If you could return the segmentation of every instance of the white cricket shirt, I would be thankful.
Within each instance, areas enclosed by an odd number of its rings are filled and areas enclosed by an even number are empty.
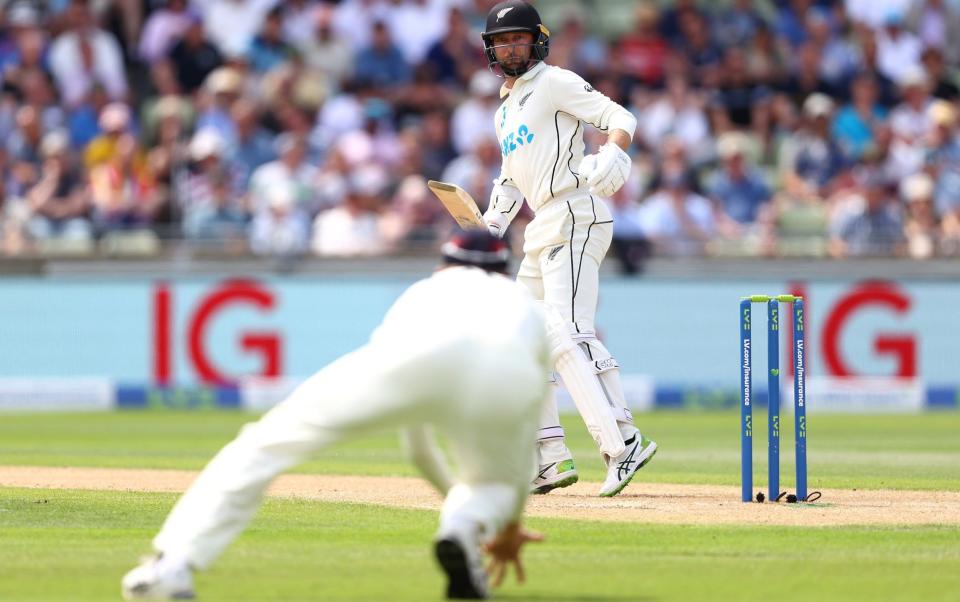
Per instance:
[[[533,210],[538,212],[553,199],[581,190],[588,195],[586,183],[577,171],[584,154],[583,129],[587,124],[603,131],[622,129],[632,137],[638,121],[630,112],[595,89],[578,75],[570,71],[540,62],[515,81],[512,88],[501,87],[501,98],[505,97],[495,116],[496,133],[501,146],[502,162],[501,180],[508,179],[521,191]]]

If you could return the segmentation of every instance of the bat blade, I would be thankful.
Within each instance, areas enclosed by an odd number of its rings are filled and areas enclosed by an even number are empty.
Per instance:
[[[476,229],[485,227],[481,214],[474,199],[462,188],[454,184],[429,180],[427,186],[441,202],[462,229]]]

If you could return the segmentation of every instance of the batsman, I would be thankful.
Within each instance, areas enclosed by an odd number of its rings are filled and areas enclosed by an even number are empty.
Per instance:
[[[500,92],[502,103],[495,115],[495,126],[502,153],[502,170],[494,185],[483,220],[492,235],[502,236],[526,199],[536,215],[525,229],[522,261],[517,278],[538,299],[555,308],[564,317],[576,346],[568,350],[555,350],[556,368],[600,450],[608,471],[599,495],[616,496],[654,455],[658,444],[640,434],[626,402],[616,360],[596,335],[595,317],[598,298],[599,268],[612,240],[612,216],[604,200],[623,187],[633,164],[627,152],[637,125],[636,117],[571,71],[546,64],[551,36],[534,7],[521,0],[510,0],[496,4],[489,12],[482,37],[489,68],[505,80]],[[531,487],[535,494],[574,484],[579,477],[560,422],[555,397],[543,407],[538,436],[539,469]],[[607,133],[607,140],[595,154],[585,155],[584,128],[588,125]],[[584,379],[581,368],[586,361],[592,366]]]

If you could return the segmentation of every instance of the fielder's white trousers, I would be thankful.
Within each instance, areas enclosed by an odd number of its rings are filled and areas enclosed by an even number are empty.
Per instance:
[[[183,559],[196,569],[206,568],[249,523],[269,483],[280,473],[305,460],[324,447],[381,427],[430,424],[446,435],[457,467],[454,485],[442,506],[440,532],[462,529],[465,522],[489,538],[518,516],[524,504],[535,459],[534,442],[540,406],[546,390],[543,367],[530,358],[530,351],[499,344],[494,348],[479,348],[475,342],[447,343],[398,349],[393,345],[369,344],[322,369],[293,392],[290,397],[254,423],[246,425],[237,437],[217,454],[175,506],[153,543],[156,549]]]

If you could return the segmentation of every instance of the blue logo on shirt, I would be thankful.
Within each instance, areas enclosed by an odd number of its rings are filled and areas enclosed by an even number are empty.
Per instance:
[[[535,134],[529,132],[528,126],[524,125],[520,125],[516,132],[509,132],[501,142],[501,148],[503,156],[507,156],[519,146],[532,143]]]

